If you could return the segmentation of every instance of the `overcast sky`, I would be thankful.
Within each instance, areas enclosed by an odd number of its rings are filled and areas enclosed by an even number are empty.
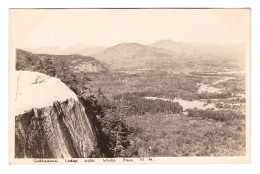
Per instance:
[[[77,44],[108,46],[116,45],[122,42],[134,42],[144,44],[150,44],[159,40],[170,39],[179,42],[186,41],[208,43],[218,44],[235,43],[242,43],[249,39],[250,27],[249,18],[250,12],[248,9],[224,10],[218,10],[208,9],[204,10],[192,9],[173,9],[163,10],[159,9],[155,10],[148,9],[144,10],[139,9],[117,10],[110,9],[102,10],[63,10],[10,10],[10,43],[22,48],[29,47],[33,48],[45,46],[56,46],[63,48]]]

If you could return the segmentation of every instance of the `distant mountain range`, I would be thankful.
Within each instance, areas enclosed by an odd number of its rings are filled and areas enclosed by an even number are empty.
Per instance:
[[[91,56],[97,59],[109,68],[116,69],[126,69],[147,68],[166,67],[164,66],[172,67],[170,66],[180,67],[184,64],[189,64],[191,67],[193,62],[195,64],[203,62],[209,64],[215,65],[222,64],[230,64],[241,67],[245,64],[245,47],[243,44],[223,45],[204,44],[200,43],[186,42],[177,42],[170,40],[162,40],[149,45],[144,45],[136,43],[121,43],[117,45],[110,47],[106,47],[102,46],[98,47],[80,44],[69,47],[65,49],[61,49],[57,47],[43,47],[35,49],[24,49],[33,53],[41,54],[64,55],[77,54],[85,56]]]
[[[203,57],[204,55],[217,56],[222,56],[222,58],[225,58],[225,56],[229,56],[229,59],[235,55],[235,56],[239,55],[243,55],[245,52],[245,45],[241,44],[229,44],[221,45],[207,44],[192,42],[180,42],[178,43],[171,40],[162,40],[149,45],[150,46],[154,48],[159,48],[172,52],[176,53],[180,56],[186,56],[188,59],[190,54],[194,57],[198,56],[199,57]]]
[[[68,55],[79,54],[85,56],[89,56],[96,53],[101,51],[109,47],[101,46],[91,46],[82,44],[78,44],[67,48],[63,49],[60,48],[55,46],[49,46],[37,48],[23,48],[23,50],[33,53],[38,54],[42,54],[59,55]]]
[[[145,68],[150,67],[148,68],[165,67],[177,67],[186,66],[182,64],[186,64],[193,65],[189,63],[199,64],[197,63],[219,64],[230,64],[238,66],[243,66],[245,58],[245,47],[243,44],[231,45],[220,45],[204,44],[184,42],[178,43],[171,40],[161,40],[163,41],[156,42],[150,45],[143,45],[135,43],[122,43],[112,47],[106,49],[100,52],[93,54],[92,56],[105,63],[110,67],[115,68]]]
[[[87,72],[102,72],[107,71],[107,68],[97,60],[94,58],[89,56],[75,55],[63,55],[41,54],[36,54],[19,49],[17,49],[16,52],[16,70],[17,70],[38,71],[36,70],[41,69],[45,66],[50,66],[50,69],[53,65],[56,69],[60,69],[68,67],[69,68],[74,72],[76,73]]]

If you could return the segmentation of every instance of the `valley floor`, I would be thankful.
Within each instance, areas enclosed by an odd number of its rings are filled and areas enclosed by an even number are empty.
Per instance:
[[[245,155],[246,140],[245,139],[245,124],[244,120],[231,120],[224,122],[220,122],[210,119],[205,119],[190,117],[183,115],[162,115],[158,114],[155,115],[131,116],[127,118],[127,123],[131,126],[141,128],[141,132],[136,136],[136,142],[133,143],[137,146],[139,156],[144,157],[164,157],[169,156],[169,157],[192,156],[241,156]]]
[[[143,157],[163,157],[167,156],[171,157],[190,156],[244,156],[246,152],[246,142],[245,109],[246,105],[245,96],[245,79],[244,74],[213,74],[208,75],[192,74],[172,74],[156,72],[146,72],[137,74],[111,73],[110,76],[102,74],[98,75],[93,83],[102,88],[112,101],[116,95],[122,94],[124,100],[131,95],[149,100],[159,100],[177,102],[183,107],[183,113],[178,114],[160,113],[153,113],[135,114],[125,117],[128,126],[140,129],[140,132],[135,135],[131,138],[132,147],[138,150],[138,156]],[[197,116],[190,116],[188,110],[197,112]]]

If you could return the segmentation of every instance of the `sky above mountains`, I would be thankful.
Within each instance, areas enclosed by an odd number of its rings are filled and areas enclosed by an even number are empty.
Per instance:
[[[17,10],[10,10],[10,44],[22,48],[28,47],[35,48],[45,46],[57,46],[61,48],[65,48],[79,43],[89,45],[112,46],[124,42],[132,42],[144,44],[150,44],[157,41],[165,39],[170,39],[179,42],[195,42],[217,44],[224,44],[248,42],[250,35],[250,10],[246,9],[206,9],[202,10],[196,9],[124,9],[117,10],[113,9],[100,10],[94,9],[90,10],[82,9],[68,9],[50,10],[36,9]]]

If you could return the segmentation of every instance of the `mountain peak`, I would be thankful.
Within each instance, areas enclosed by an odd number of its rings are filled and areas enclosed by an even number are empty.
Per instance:
[[[172,40],[162,40],[155,42],[150,45],[151,46],[165,45],[178,45],[178,43]]]
[[[87,47],[87,45],[83,44],[75,44],[77,45],[73,45],[66,48],[66,50],[77,49],[82,49]]]
[[[178,52],[180,51],[180,45],[179,43],[172,40],[163,40],[156,42],[150,45],[151,47],[156,48],[165,49],[163,50]]]
[[[133,46],[138,47],[143,47],[145,46],[138,43],[131,43],[123,42],[125,43],[121,43],[119,44],[114,46],[114,47],[119,46],[128,46],[128,47],[132,46],[135,47]]]
[[[164,40],[161,40],[157,42],[154,43],[178,43],[176,41],[168,39]]]

